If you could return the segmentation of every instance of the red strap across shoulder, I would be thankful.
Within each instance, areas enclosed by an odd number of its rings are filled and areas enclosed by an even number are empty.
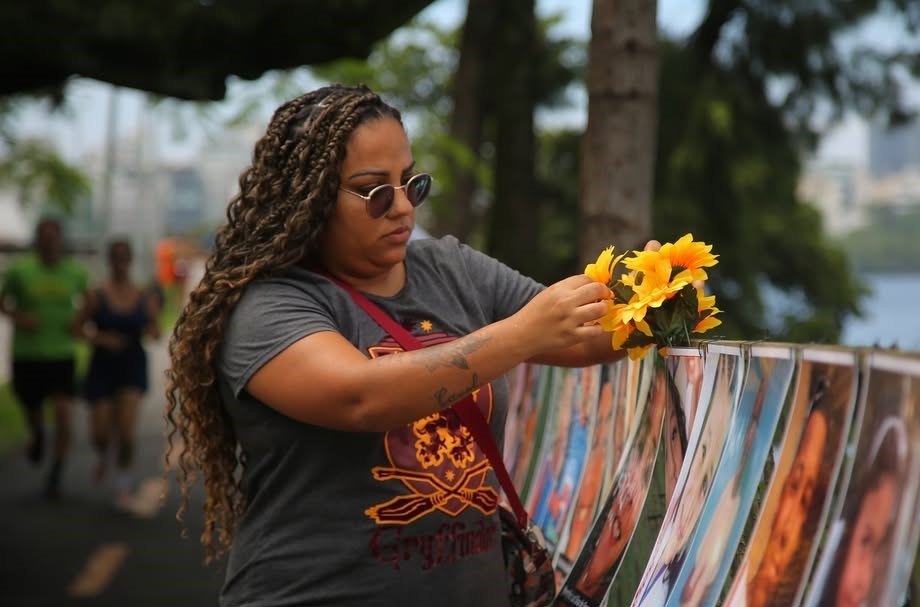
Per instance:
[[[491,464],[505,493],[509,503],[522,528],[527,528],[528,517],[506,468],[487,421],[469,394],[465,398],[454,404],[453,408],[463,423],[470,431]],[[424,345],[370,300],[352,286],[325,272],[320,271],[321,274],[345,290],[360,307],[406,350],[422,349]]]

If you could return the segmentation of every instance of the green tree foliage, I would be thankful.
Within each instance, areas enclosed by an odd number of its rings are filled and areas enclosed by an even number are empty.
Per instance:
[[[539,260],[542,268],[538,278],[548,284],[583,270],[578,264],[579,204],[578,177],[580,173],[581,132],[570,130],[543,131],[538,138],[536,174],[536,192],[534,206],[537,217],[537,235],[533,240],[541,250]]]
[[[812,2],[780,3],[769,0],[709,0],[704,20],[688,41],[688,49],[700,62],[701,69],[705,69],[705,59],[731,75],[761,89],[764,96],[768,84],[779,84],[782,92],[774,104],[783,114],[787,132],[814,141],[822,122],[815,123],[816,110],[828,111],[828,120],[840,118],[845,109],[854,109],[867,115],[882,111],[896,123],[914,112],[902,87],[906,76],[920,76],[920,55],[908,49],[892,48],[890,40],[843,40],[845,36],[873,17],[885,16],[899,23],[915,37],[920,29],[920,5],[914,0],[855,0],[844,2]]]
[[[89,178],[82,172],[62,159],[51,143],[35,139],[16,137],[11,126],[22,98],[0,100],[0,187],[13,188],[23,206],[36,205],[47,206],[66,213],[72,212],[76,205],[90,195],[91,189]]]
[[[859,300],[866,291],[854,275],[844,249],[824,237],[817,212],[797,199],[795,192],[803,155],[810,151],[822,123],[814,118],[823,113],[829,123],[850,107],[866,114],[883,113],[896,122],[911,113],[902,94],[898,75],[920,74],[920,60],[913,54],[852,44],[845,50],[840,37],[884,8],[899,16],[910,32],[920,27],[920,5],[910,0],[778,4],[767,0],[710,0],[703,22],[685,42],[662,41],[660,74],[659,137],[654,215],[657,235],[668,240],[687,231],[710,243],[721,256],[711,283],[725,312],[722,333],[728,337],[784,339],[794,341],[837,341],[846,316],[859,313]]]
[[[659,154],[656,168],[655,233],[660,239],[672,240],[689,231],[698,239],[713,244],[721,262],[712,270],[710,283],[725,314],[719,331],[729,337],[830,341],[837,340],[845,315],[856,313],[860,287],[847,266],[843,252],[825,239],[817,212],[797,200],[795,190],[799,172],[799,152],[793,135],[784,128],[782,111],[717,66],[708,67],[702,75],[692,80],[686,76],[699,71],[686,47],[662,41],[660,57]],[[771,311],[782,318],[767,318],[768,308],[764,295],[785,292],[782,309]]]

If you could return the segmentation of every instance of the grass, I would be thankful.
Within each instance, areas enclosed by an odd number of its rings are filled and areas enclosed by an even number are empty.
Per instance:
[[[27,434],[25,422],[22,411],[15,399],[8,383],[0,384],[0,453],[5,453],[25,440]]]

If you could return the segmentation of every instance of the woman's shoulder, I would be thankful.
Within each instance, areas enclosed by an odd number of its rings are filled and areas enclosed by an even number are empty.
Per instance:
[[[466,273],[465,269],[469,264],[469,248],[452,235],[442,237],[421,239],[411,241],[407,256],[407,262],[415,276],[430,274],[441,278],[445,276],[460,273]]]
[[[293,302],[312,302],[325,301],[334,296],[336,289],[335,285],[327,278],[317,273],[298,267],[288,269],[275,275],[258,278],[245,287],[236,308],[247,309],[264,309]]]
[[[461,241],[453,235],[418,239],[410,242],[409,253],[410,258],[426,259],[440,265],[455,265],[459,263],[465,265],[481,263],[491,260],[488,255]]]
[[[410,240],[409,249],[409,254],[426,255],[430,256],[449,251],[457,251],[462,247],[462,243],[453,235],[447,235],[440,237],[427,237]]]

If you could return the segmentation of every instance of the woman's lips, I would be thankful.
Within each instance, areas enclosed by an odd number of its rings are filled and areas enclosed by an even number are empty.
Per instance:
[[[406,227],[401,227],[385,235],[384,238],[388,241],[395,244],[403,244],[407,242],[411,234],[411,230]]]

